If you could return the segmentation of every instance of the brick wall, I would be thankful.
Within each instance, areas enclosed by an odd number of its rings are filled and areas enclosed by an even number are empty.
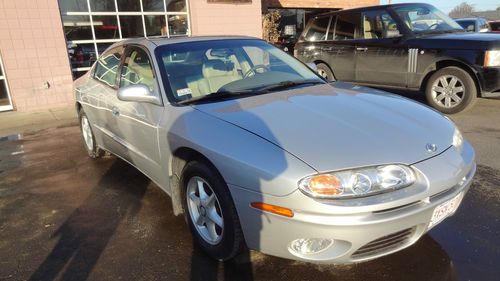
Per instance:
[[[329,0],[262,0],[263,6],[266,8],[281,8],[279,7],[288,8],[344,8],[342,9],[351,8],[378,5],[380,1],[378,0],[339,0],[335,1]]]
[[[72,84],[72,78],[57,0],[0,0],[0,50],[3,60],[7,79],[9,83],[11,96],[16,110],[21,111],[33,111],[56,107],[67,106],[73,104]],[[48,89],[43,88],[45,80],[51,85]]]
[[[261,0],[254,0],[250,3],[242,3],[238,4],[232,3],[223,4],[219,3],[210,3],[206,0],[190,0],[191,27],[192,35],[244,35],[262,38],[262,31]]]

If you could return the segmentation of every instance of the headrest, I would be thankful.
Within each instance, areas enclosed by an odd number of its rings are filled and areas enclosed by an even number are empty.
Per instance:
[[[225,62],[222,60],[208,60],[203,64],[202,71],[203,75],[205,78],[221,76],[227,76],[233,74],[234,70],[234,63],[230,62]]]

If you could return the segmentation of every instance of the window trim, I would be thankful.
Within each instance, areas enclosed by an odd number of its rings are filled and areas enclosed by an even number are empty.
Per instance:
[[[103,56],[115,49],[119,48],[123,48],[119,64],[118,63],[117,74],[115,78],[114,85],[112,86],[100,80],[95,77],[95,73],[98,66],[98,62],[99,62],[101,58],[97,59],[93,66],[90,67],[91,71],[90,76],[93,80],[101,84],[116,90],[119,88],[117,82],[118,77],[123,63],[125,51],[125,45],[118,45],[113,47],[111,46],[103,52]]]
[[[0,83],[5,83],[6,92],[7,94],[7,98],[9,102],[9,105],[6,105],[0,106],[0,112],[12,110],[14,109],[12,99],[10,92],[9,84],[8,82],[6,73],[2,58],[1,53],[0,51],[0,67],[2,71],[2,75],[0,75]]]

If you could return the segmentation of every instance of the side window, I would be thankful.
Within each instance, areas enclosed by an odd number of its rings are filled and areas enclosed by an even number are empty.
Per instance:
[[[148,55],[145,51],[141,49],[136,47],[132,47],[127,53],[121,72],[120,87],[125,87],[130,85],[143,84],[149,87],[152,92],[155,88],[155,83],[153,71],[150,59]]]
[[[363,13],[363,22],[362,26],[364,39],[372,39],[391,38],[396,37],[401,35],[398,29],[395,21],[386,11],[382,10],[377,11],[371,11]]]
[[[315,18],[311,24],[311,25],[305,37],[305,40],[310,41],[321,41],[326,40],[326,36],[327,30],[328,29],[331,17],[321,17],[319,18]]]
[[[348,40],[357,38],[362,37],[358,34],[360,33],[360,24],[361,22],[359,13],[355,13],[353,14],[342,14],[338,15],[337,20],[335,27],[335,36],[334,40]]]
[[[112,87],[116,86],[116,81],[118,68],[123,52],[123,47],[118,47],[104,53],[96,63],[93,74],[95,79],[104,83]]]

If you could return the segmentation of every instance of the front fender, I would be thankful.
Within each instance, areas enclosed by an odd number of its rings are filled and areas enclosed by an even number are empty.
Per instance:
[[[195,109],[191,108],[176,117],[171,123],[167,138],[171,152],[181,148],[188,148],[196,151],[208,159],[217,169],[227,184],[237,186],[252,191],[259,192],[275,196],[284,196],[296,191],[299,179],[316,171],[306,164],[280,147],[256,135],[241,128]],[[262,120],[253,120],[258,123]]]

